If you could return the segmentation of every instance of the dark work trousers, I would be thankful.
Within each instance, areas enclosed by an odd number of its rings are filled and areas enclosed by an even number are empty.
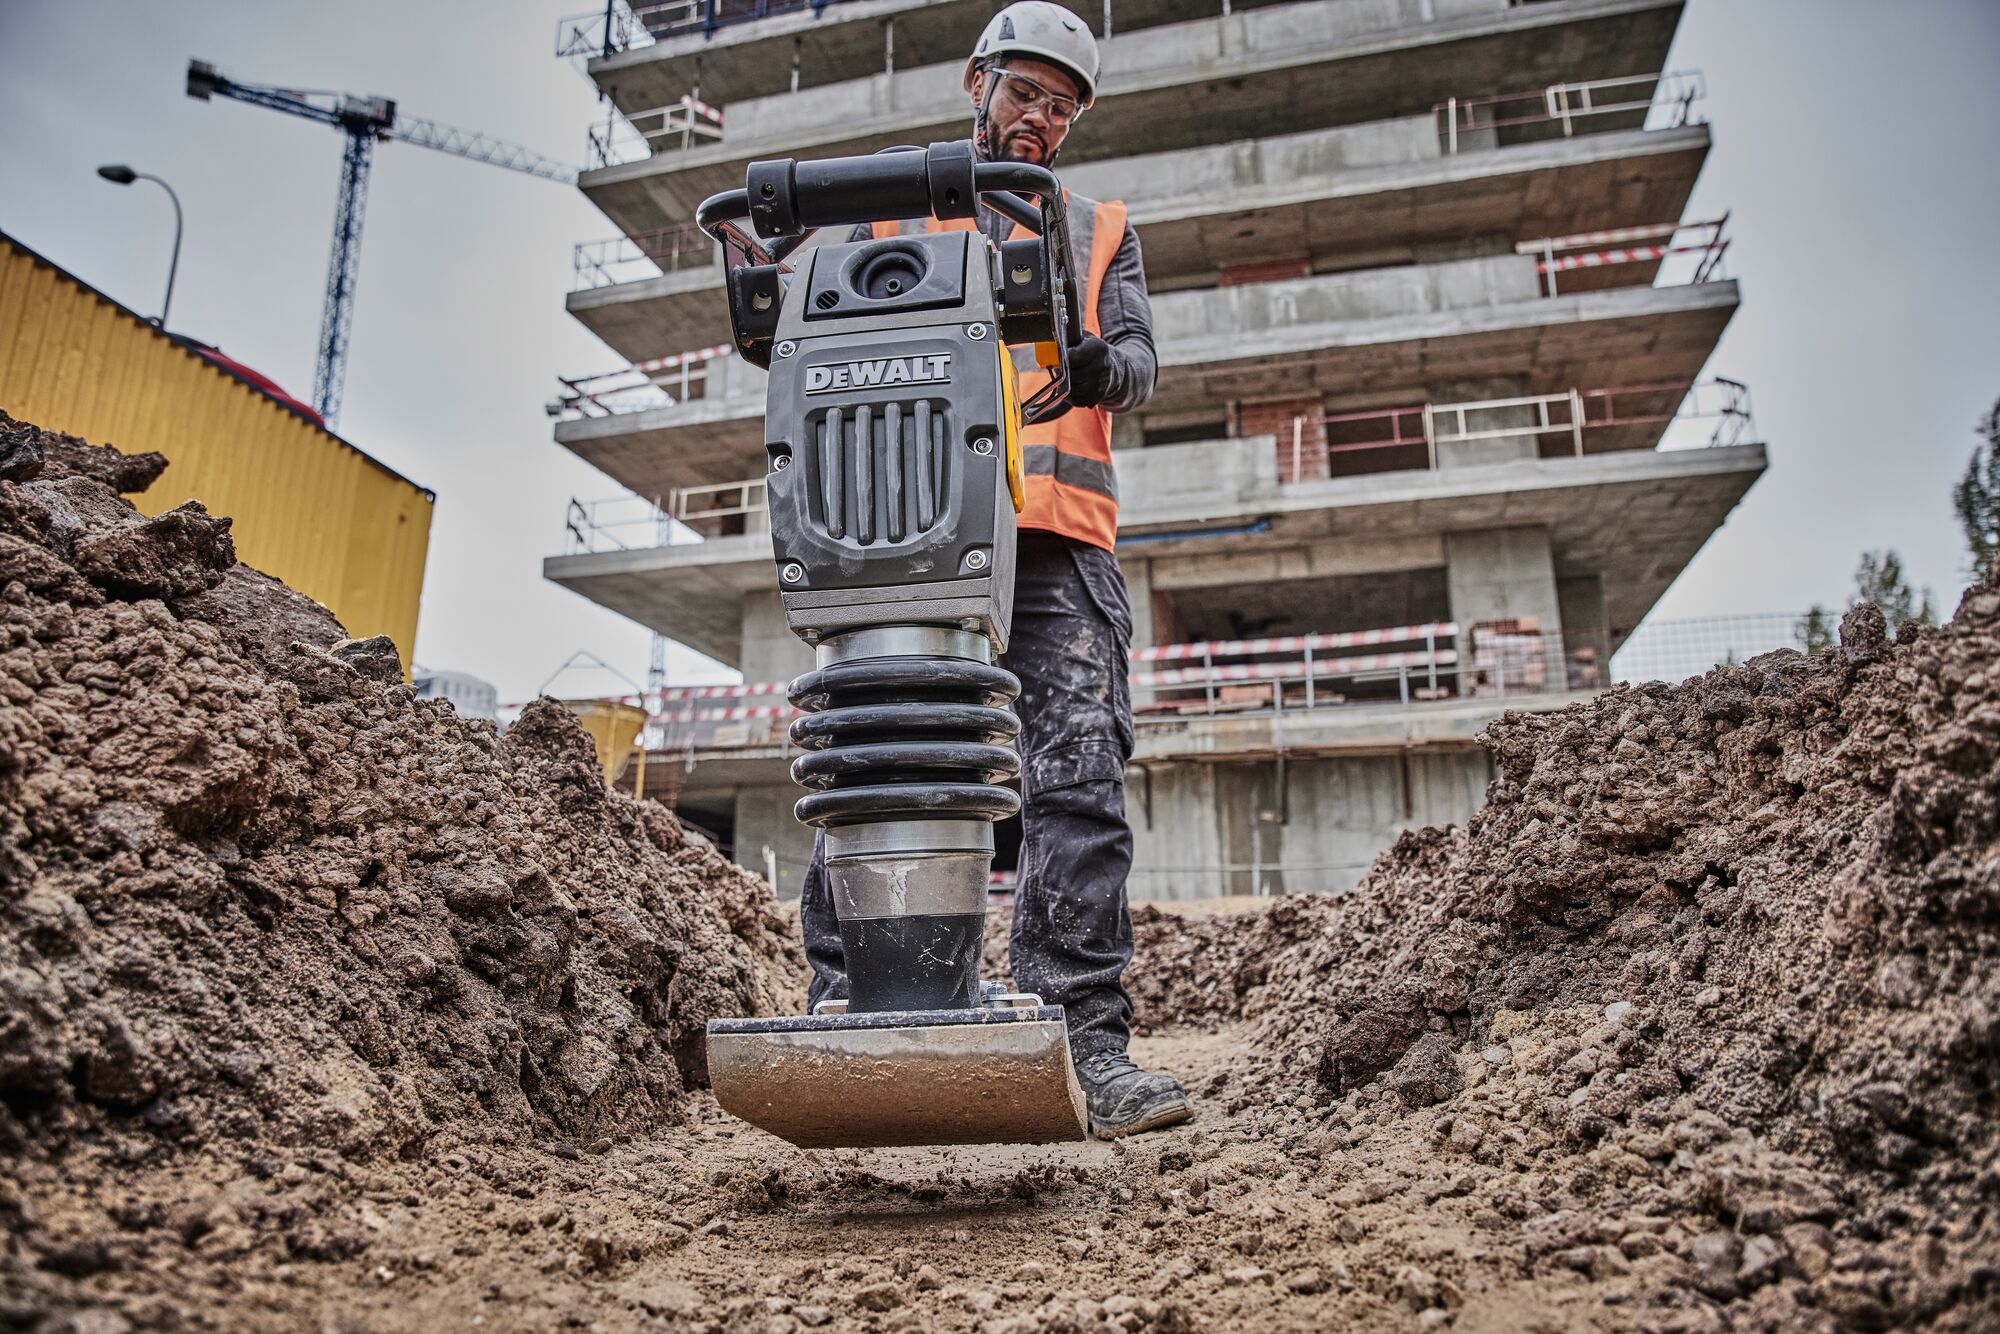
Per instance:
[[[1133,621],[1126,586],[1114,556],[1106,550],[1045,532],[1024,529],[1020,535],[1011,641],[999,663],[1020,678],[1023,832],[1009,958],[1017,987],[1065,1007],[1074,1058],[1126,1049],[1131,1005],[1120,979],[1134,949],[1125,887],[1134,847],[1125,812],[1123,778],[1134,745],[1127,661]],[[813,975],[810,1000],[847,995],[842,945],[825,873],[823,835],[804,883],[800,914]]]

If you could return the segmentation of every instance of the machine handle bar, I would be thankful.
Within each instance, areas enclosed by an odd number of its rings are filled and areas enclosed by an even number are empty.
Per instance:
[[[970,140],[934,143],[925,150],[903,145],[873,154],[802,161],[786,158],[752,162],[746,173],[746,187],[712,195],[699,205],[694,218],[701,230],[745,262],[781,263],[817,229],[923,217],[974,218],[980,200],[1042,239],[1061,313],[1057,374],[1022,409],[1029,424],[1052,419],[1067,410],[1068,353],[1084,334],[1064,193],[1053,171],[1030,163],[977,161]],[[752,223],[754,238],[736,225],[747,218]]]

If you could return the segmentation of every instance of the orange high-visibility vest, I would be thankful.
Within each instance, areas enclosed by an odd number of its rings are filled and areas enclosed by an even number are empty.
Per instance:
[[[1118,501],[1111,447],[1111,414],[1102,408],[1074,408],[1057,421],[1021,429],[1026,503],[1017,518],[1019,528],[1050,531],[1109,550],[1116,548]],[[1098,296],[1126,229],[1127,209],[1122,202],[1097,202],[1066,192],[1073,256],[1087,257],[1082,304],[1083,326],[1090,334],[1102,336],[1098,315]],[[872,223],[872,234],[878,239],[920,231],[973,230],[974,219],[939,220],[931,218]],[[1052,377],[1037,365],[1031,345],[1009,349],[1020,381],[1020,398],[1024,402]],[[1017,223],[1011,239],[1031,238],[1031,234]]]

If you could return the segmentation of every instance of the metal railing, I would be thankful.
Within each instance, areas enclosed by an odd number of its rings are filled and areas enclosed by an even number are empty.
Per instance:
[[[1437,470],[1440,447],[1515,437],[1553,438],[1568,444],[1568,452],[1578,458],[1587,453],[1588,432],[1658,425],[1666,428],[1655,448],[1666,450],[1742,444],[1754,429],[1748,387],[1721,377],[1687,384],[1628,386],[1441,404],[1429,403],[1293,419],[1286,482],[1321,480],[1331,476],[1330,460],[1335,456],[1397,450],[1384,467],[1359,471]],[[1707,428],[1707,434],[1677,429],[1691,424]],[[1408,456],[1420,447],[1425,453],[1421,465]],[[1350,434],[1365,435],[1359,439],[1335,439]]]
[[[1552,84],[1540,89],[1471,98],[1452,98],[1433,107],[1441,144],[1448,155],[1496,146],[1500,139],[1545,137],[1544,132],[1565,138],[1602,128],[1605,118],[1628,122],[1634,119],[1645,129],[1669,129],[1699,122],[1692,107],[1706,96],[1705,78],[1698,72],[1671,72],[1658,75],[1639,75]]]
[[[693,222],[636,234],[580,243],[574,246],[572,291],[582,291],[712,265],[716,252],[715,243]]]
[[[1196,718],[1292,715],[1363,705],[1417,707],[1453,699],[1532,701],[1537,695],[1604,688],[1604,629],[1567,630],[1559,637],[1540,633],[1533,618],[1475,623],[1466,630],[1451,622],[1293,637],[1152,646],[1131,651],[1130,665],[1157,669],[1131,672],[1136,725],[1184,724]],[[647,709],[647,748],[686,755],[691,765],[696,750],[772,745],[790,753],[787,724],[801,712],[788,703],[788,682],[739,682],[662,688],[618,699]],[[1399,646],[1391,652],[1356,655],[1342,650]]]
[[[1400,701],[1443,698],[1451,692],[1444,686],[1458,666],[1457,625],[1446,622],[1375,630],[1233,641],[1208,641],[1142,648],[1130,654],[1134,665],[1174,663],[1130,674],[1131,688],[1146,697],[1135,703],[1135,720],[1173,721],[1193,715],[1318,708],[1347,702],[1347,694],[1327,687],[1342,681],[1351,689],[1364,689],[1373,683],[1395,680]],[[1392,651],[1343,655],[1338,650],[1387,647]]]
[[[1516,243],[1516,254],[1535,255],[1545,297],[1559,296],[1558,274],[1614,268],[1630,264],[1659,264],[1661,268],[1650,277],[1652,286],[1692,285],[1719,279],[1729,242],[1724,232],[1730,215],[1712,221],[1668,223],[1599,231]]]
[[[761,477],[744,481],[674,488],[669,496],[668,511],[672,518],[689,526],[751,516],[762,516],[767,510],[766,480]]]
[[[1748,390],[1742,383],[1720,377],[1696,383],[1615,387],[1293,418],[1289,449],[1280,442],[1280,485],[1330,480],[1333,458],[1380,454],[1382,467],[1349,467],[1342,474],[1437,470],[1441,448],[1514,438],[1534,438],[1539,457],[1586,456],[1594,431],[1661,427],[1660,437],[1651,448],[1664,451],[1735,446],[1746,442],[1755,429]],[[634,397],[651,393],[664,406],[686,398],[705,383],[709,361],[692,352],[604,376],[562,380],[563,394],[549,404],[550,412],[565,419],[635,411]],[[689,523],[762,514],[766,505],[763,476],[676,490],[670,496],[668,516]],[[1370,433],[1373,438],[1333,439],[1335,434]],[[700,350],[711,356],[727,354],[727,347]]]
[[[567,503],[563,555],[594,554],[618,551],[643,550],[673,545],[675,536],[670,516],[657,500],[629,494],[621,496],[588,500],[573,498]]]
[[[816,17],[843,0],[658,0],[654,3],[630,5],[627,0],[611,0],[605,7],[565,17],[558,21],[554,52],[559,58],[582,61],[650,45],[677,36],[713,32],[726,26],[810,10]],[[1170,15],[1175,21],[1212,14],[1228,17],[1234,9],[1231,0],[1207,0],[1206,4],[1185,4]],[[1108,39],[1116,30],[1113,0],[1101,0],[1102,21],[1098,36]]]
[[[1131,677],[1137,725],[1184,724],[1193,719],[1303,713],[1361,705],[1417,706],[1457,698],[1517,700],[1555,692],[1601,688],[1605,683],[1603,630],[1570,631],[1559,638],[1542,634],[1532,618],[1474,624],[1464,632],[1452,622],[1291,637],[1149,646],[1131,652]],[[694,749],[773,745],[789,750],[784,725],[799,713],[786,699],[786,682],[670,687],[644,699],[663,749],[693,754]],[[1357,647],[1389,651],[1356,654]]]
[[[631,5],[625,0],[613,0],[605,7],[559,19],[554,52],[561,59],[586,60],[646,46],[677,36],[712,32],[725,26],[785,14],[810,11],[816,16],[841,0],[658,0],[654,3]]]
[[[722,112],[690,94],[667,106],[623,113],[611,105],[604,122],[587,130],[586,163],[591,170],[636,161],[667,151],[685,151],[700,143],[717,141],[723,137]]]
[[[562,389],[545,405],[549,415],[563,420],[619,415],[676,405],[705,395],[712,362],[733,353],[733,348],[726,344],[693,350],[594,375],[557,378]]]
[[[697,541],[695,525],[721,525],[740,519],[743,527],[758,527],[767,508],[764,480],[760,478],[745,482],[687,486],[669,491],[663,504],[660,499],[631,495],[589,500],[571,498],[566,509],[563,555],[572,555],[651,549]]]

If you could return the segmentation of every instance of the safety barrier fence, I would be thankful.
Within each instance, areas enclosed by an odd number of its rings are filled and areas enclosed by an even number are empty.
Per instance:
[[[1566,453],[1579,458],[1589,452],[1593,434],[1615,429],[1661,427],[1657,449],[1675,449],[1743,444],[1754,432],[1749,392],[1742,383],[1720,377],[1691,383],[1614,387],[1441,404],[1431,403],[1316,416],[1295,415],[1289,442],[1280,442],[1280,481],[1286,483],[1327,479],[1335,474],[1334,460],[1354,460],[1337,469],[1339,475],[1439,468],[1440,450],[1505,439],[1533,438],[1541,456]]]
[[[767,510],[766,480],[758,478],[744,481],[675,488],[669,495],[668,514],[683,525],[737,519],[754,520],[760,527]]]
[[[1611,678],[1619,682],[1680,681],[1722,665],[1742,664],[1759,655],[1783,649],[1809,651],[1808,616],[1794,613],[1760,613],[1692,618],[1648,619],[1626,638],[1611,661]],[[1840,612],[1837,608],[1830,618],[1837,624]]]
[[[674,544],[675,532],[666,510],[655,500],[628,494],[615,497],[587,500],[571,498],[566,509],[563,554],[569,555],[652,549]]]
[[[1715,220],[1622,228],[1517,243],[1515,253],[1535,256],[1546,297],[1560,296],[1560,274],[1599,271],[1630,265],[1660,265],[1650,276],[1651,286],[1692,285],[1722,278],[1722,265],[1730,241],[1724,234],[1729,214]]]
[[[1130,674],[1137,718],[1161,718],[1292,707],[1314,708],[1345,701],[1346,695],[1332,684],[1343,680],[1353,685],[1395,679],[1402,699],[1442,697],[1440,672],[1448,678],[1458,661],[1454,643],[1458,627],[1447,622],[1413,626],[1292,637],[1200,642],[1143,648],[1132,653],[1133,664],[1151,668]],[[1395,652],[1339,655],[1339,650],[1408,644]]]
[[[722,138],[723,113],[690,94],[667,106],[623,113],[610,104],[604,123],[588,127],[585,166],[595,169],[636,161],[666,150],[686,149]]]
[[[1216,691],[1215,713],[1253,712],[1259,707],[1296,711],[1304,706],[1306,681],[1314,681],[1313,708],[1379,701],[1344,694],[1316,683],[1358,668],[1356,679],[1386,679],[1407,680],[1411,703],[1460,695],[1498,699],[1547,692],[1553,636],[1539,634],[1532,619],[1474,624],[1466,657],[1458,660],[1458,627],[1452,622],[1314,636],[1148,646],[1130,653],[1134,669],[1186,663],[1172,680],[1143,684],[1157,672],[1135,670],[1131,678],[1135,692],[1171,686],[1205,716],[1209,690]],[[1600,688],[1609,683],[1675,682],[1780,649],[1807,650],[1807,617],[1790,612],[1646,621],[1609,653],[1610,635],[1601,627],[1565,628],[1561,638],[1561,687],[1574,691]],[[745,682],[671,687],[645,693],[651,749],[686,748],[689,724],[790,718],[796,714],[785,698],[788,682]],[[1329,650],[1402,645],[1407,660],[1393,667],[1363,667],[1354,656],[1330,659],[1337,670],[1327,671]],[[1262,679],[1240,673],[1229,659],[1261,658],[1279,670]],[[1222,697],[1222,690],[1247,684],[1260,693],[1254,703]],[[1186,716],[1141,706],[1138,719],[1173,721]],[[1274,699],[1267,693],[1274,683],[1290,694]],[[499,706],[509,715],[524,706],[518,701]],[[640,695],[626,695],[617,702],[642,703]]]
[[[762,527],[767,505],[763,478],[751,481],[682,487],[669,492],[664,501],[630,494],[589,500],[572,498],[566,507],[563,555],[593,554],[658,548],[700,540],[688,526],[737,520],[737,527]]]
[[[583,291],[711,265],[716,254],[714,242],[692,222],[646,232],[578,243],[573,248],[572,291]]]
[[[1466,634],[1453,622],[1299,636],[1147,646],[1129,654],[1136,723],[1184,723],[1192,718],[1304,712],[1355,704],[1418,704],[1458,697],[1503,699],[1602,686],[1602,632],[1544,636],[1532,618],[1474,624]],[[670,687],[620,701],[644,704],[649,713],[649,746],[657,750],[786,744],[782,722],[796,716],[783,681]],[[724,731],[725,726],[763,721],[770,726]],[[1355,653],[1355,649],[1389,649],[1385,652]]]
[[[723,344],[683,352],[599,374],[574,377],[557,376],[562,390],[545,405],[549,416],[566,419],[620,415],[675,405],[705,395],[710,363],[733,353],[731,345]]]
[[[1705,78],[1698,72],[1670,72],[1657,75],[1638,75],[1551,84],[1539,89],[1470,98],[1452,98],[1433,107],[1441,146],[1447,154],[1493,147],[1505,142],[1629,127],[1668,129],[1699,122],[1693,106],[1706,97]]]
[[[816,16],[843,0],[670,0],[632,5],[623,0],[613,0],[604,7],[559,19],[554,52],[560,58],[577,60],[600,57],[651,45],[673,37],[712,32],[723,27],[769,17],[808,11]]]
[[[678,36],[713,33],[720,28],[766,18],[810,11],[816,17],[844,0],[669,0],[633,5],[626,0],[611,0],[606,6],[559,19],[554,49],[558,58],[581,61],[651,45]],[[1171,13],[1175,20],[1233,13],[1232,0],[1206,0],[1205,4],[1185,3]],[[1119,30],[1114,0],[1100,0],[1102,21],[1097,34],[1107,38]],[[1159,22],[1158,11],[1149,6],[1148,21]]]

